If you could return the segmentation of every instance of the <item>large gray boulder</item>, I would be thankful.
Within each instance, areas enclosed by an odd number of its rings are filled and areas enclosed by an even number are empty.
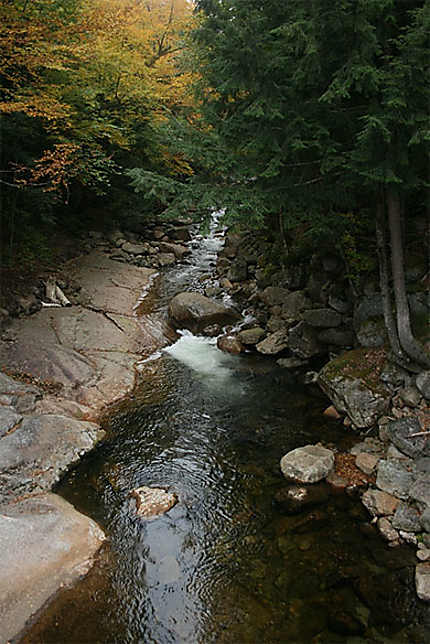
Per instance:
[[[257,351],[265,355],[275,355],[287,348],[288,344],[287,338],[287,334],[283,330],[279,330],[269,335],[263,340],[256,345]]]
[[[198,293],[192,292],[185,292],[177,294],[170,302],[168,309],[169,317],[171,321],[176,328],[186,328],[194,332],[202,331],[206,327],[210,325],[217,324],[223,325],[235,322],[240,319],[240,315],[233,309],[227,307]]]
[[[284,288],[279,287],[275,286],[267,286],[260,294],[260,298],[264,304],[269,307],[279,305],[283,305],[286,299],[290,295],[290,291]]]
[[[361,429],[368,428],[374,425],[379,417],[383,415],[388,408],[390,397],[389,392],[381,382],[374,377],[374,369],[363,367],[360,356],[352,352],[348,352],[326,364],[318,375],[318,383],[334,404],[337,410],[348,415],[355,427]]]
[[[287,296],[284,301],[282,307],[282,317],[289,322],[293,322],[301,320],[303,316],[302,315],[304,311],[312,307],[312,303],[305,291],[294,291]]]
[[[95,555],[105,539],[105,535],[95,522],[75,510],[73,506],[57,495],[49,493],[30,498],[2,507],[0,515],[0,640],[5,643],[15,637],[23,628],[27,620],[43,606],[57,591],[75,582],[91,568]]]
[[[294,449],[282,457],[280,464],[282,473],[287,479],[302,483],[315,483],[325,478],[333,468],[334,464],[334,453],[330,450],[318,445],[306,445],[306,446]]]
[[[378,463],[376,484],[378,488],[398,498],[406,500],[409,496],[412,487],[416,479],[416,473],[410,470],[409,466],[401,461],[383,460]]]
[[[288,335],[288,347],[292,353],[303,359],[308,359],[313,357],[322,353],[322,348],[319,342],[318,342],[315,330],[302,321],[301,321],[289,330]]]

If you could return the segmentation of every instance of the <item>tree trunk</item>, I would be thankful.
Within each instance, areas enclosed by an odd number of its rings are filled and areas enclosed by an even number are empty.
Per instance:
[[[430,366],[430,357],[426,354],[424,349],[415,339],[411,330],[409,304],[408,303],[405,282],[403,248],[401,230],[401,208],[399,195],[397,190],[394,186],[389,186],[386,193],[387,197],[388,216],[390,233],[391,251],[391,261],[396,311],[397,328],[400,344],[405,353],[409,358],[418,363],[426,366]]]
[[[389,282],[389,272],[385,225],[385,206],[383,198],[383,194],[381,194],[378,200],[376,214],[376,235],[378,259],[380,279],[380,284],[383,306],[384,320],[391,348],[395,356],[400,359],[404,358],[398,337],[397,330],[392,308],[392,301]]]

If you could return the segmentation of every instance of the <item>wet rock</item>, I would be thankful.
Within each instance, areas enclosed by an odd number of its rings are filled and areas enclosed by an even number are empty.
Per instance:
[[[283,475],[288,479],[304,483],[314,483],[319,481],[326,477],[333,468],[334,464],[334,455],[332,451],[317,445],[308,445],[303,447],[293,450],[282,457],[280,465]]]
[[[275,501],[282,511],[288,514],[295,514],[300,512],[305,508],[316,506],[326,502],[329,496],[327,486],[322,484],[317,484],[310,486],[289,486],[278,491],[275,495]]]
[[[393,527],[399,530],[410,532],[420,531],[421,526],[420,519],[420,515],[416,509],[406,503],[400,503],[395,512],[392,522]]]
[[[337,347],[351,347],[354,343],[354,333],[350,328],[346,327],[339,327],[335,328],[331,328],[322,330],[318,332],[317,337],[318,341],[323,344],[336,346]]]
[[[282,368],[289,369],[296,369],[307,365],[307,361],[297,357],[289,357],[285,358],[281,358],[277,360],[277,364]]]
[[[218,324],[224,325],[238,320],[240,316],[237,312],[222,305],[198,293],[188,292],[184,292],[176,295],[169,303],[169,316],[171,320],[177,328],[187,328],[195,332],[197,332],[209,325]]]
[[[369,380],[342,373],[341,365],[348,359],[348,352],[339,359],[333,360],[323,367],[318,376],[318,384],[333,402],[338,410],[349,416],[356,428],[367,428],[373,426],[381,415],[388,409],[389,399],[389,393],[381,386],[375,386]]]
[[[360,345],[364,347],[378,347],[383,345],[386,340],[386,332],[383,318],[375,320],[367,320],[362,323],[357,331],[357,338]]]
[[[244,351],[244,347],[240,341],[237,336],[227,335],[223,335],[225,336],[220,336],[217,340],[217,347],[224,352],[237,355]]]
[[[399,539],[399,535],[398,531],[394,529],[390,521],[386,517],[382,517],[378,519],[377,524],[378,529],[381,535],[386,541],[391,542],[397,542]]]
[[[409,417],[389,422],[386,429],[389,437],[393,444],[403,453],[412,458],[416,458],[417,456],[426,454],[429,450],[428,443],[425,436],[410,437],[410,435],[422,431],[419,421],[416,417]]]
[[[331,327],[335,327],[339,326],[342,322],[342,316],[334,310],[326,308],[322,308],[318,309],[312,309],[304,311],[303,316],[304,321],[308,324],[313,327],[321,327],[326,328]]]
[[[169,492],[162,488],[153,488],[145,486],[134,489],[130,494],[136,501],[136,514],[147,519],[155,518],[169,511],[178,501],[176,494]]]
[[[291,294],[289,290],[280,287],[272,286],[267,286],[264,290],[260,295],[261,302],[265,302],[266,306],[272,307],[276,305],[283,305],[287,297]]]
[[[5,407],[0,406],[0,439],[21,422],[22,418],[22,415],[16,413],[12,409]]]
[[[410,488],[409,492],[409,496],[416,502],[419,509],[423,512],[430,507],[430,474],[421,474],[418,478],[413,484]]]
[[[257,344],[256,348],[258,352],[267,355],[275,355],[279,353],[284,350],[287,346],[287,338],[286,333],[282,330],[280,330],[268,335],[265,339]]]
[[[75,582],[91,568],[96,553],[105,539],[104,534],[94,521],[76,511],[72,506],[59,496],[49,493],[39,496],[33,497],[2,507],[0,518],[0,564],[2,572],[0,576],[0,629],[2,641],[8,641],[24,628],[26,621],[44,605],[57,591]]]
[[[417,558],[422,562],[430,561],[430,549],[426,548],[422,548],[417,551]]]
[[[381,460],[378,466],[376,484],[378,488],[401,499],[407,499],[409,495],[411,488],[417,476],[413,472],[408,469],[406,465],[401,461]]]
[[[187,247],[177,244],[166,242],[160,242],[159,246],[161,253],[173,254],[178,261],[182,261],[186,255],[190,254],[191,251]]]
[[[322,353],[322,348],[318,341],[314,330],[304,322],[300,322],[288,331],[288,347],[292,353],[303,359],[309,359]]]
[[[429,561],[424,563],[421,563],[416,566],[415,574],[415,578],[416,590],[418,596],[421,600],[429,602],[430,600],[430,565]]]
[[[380,459],[380,457],[374,454],[363,452],[358,454],[357,454],[355,462],[357,468],[364,472],[365,474],[370,475],[373,473]]]
[[[401,502],[396,497],[380,490],[369,489],[362,495],[362,502],[372,516],[385,516],[394,514],[394,513]]]
[[[226,278],[221,278],[219,282],[221,288],[226,291],[229,292],[233,287],[232,283]]]
[[[238,337],[241,343],[247,346],[250,346],[258,344],[264,336],[265,332],[261,327],[254,327],[252,328],[243,330],[238,333]]]
[[[416,378],[416,385],[421,394],[427,399],[425,400],[430,400],[430,370],[420,372]]]
[[[172,238],[178,240],[186,242],[191,240],[191,236],[190,231],[188,226],[175,226],[175,227],[171,229],[171,234]]]

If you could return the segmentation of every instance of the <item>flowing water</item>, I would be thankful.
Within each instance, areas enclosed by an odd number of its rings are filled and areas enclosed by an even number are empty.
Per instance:
[[[284,515],[274,501],[275,494],[286,485],[278,469],[282,454],[308,442],[347,443],[345,431],[323,419],[321,413],[327,403],[318,392],[304,388],[271,361],[251,356],[232,357],[217,350],[215,341],[183,332],[173,345],[141,364],[141,382],[131,398],[121,404],[106,422],[107,440],[64,479],[57,491],[104,527],[110,541],[90,575],[72,589],[63,592],[41,616],[22,642],[41,643],[267,644],[293,642],[428,642],[429,613],[416,598],[413,589],[414,553],[407,547],[389,550],[374,532],[360,504],[344,494],[332,495],[321,505],[294,515]],[[162,324],[167,300],[182,289],[202,289],[201,275],[210,272],[222,239],[214,221],[209,238],[196,239],[190,263],[166,274],[152,291],[148,305],[153,325]],[[179,503],[165,515],[151,522],[137,518],[130,491],[141,485],[166,487],[178,494]]]

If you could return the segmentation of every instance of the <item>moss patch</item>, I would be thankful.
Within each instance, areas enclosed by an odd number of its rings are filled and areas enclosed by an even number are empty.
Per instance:
[[[344,353],[331,361],[324,367],[323,371],[329,379],[342,376],[353,379],[360,379],[370,389],[374,391],[382,389],[380,379],[380,375],[387,357],[386,349],[382,347],[376,348],[361,348],[352,350]],[[384,389],[383,393],[386,393]]]

